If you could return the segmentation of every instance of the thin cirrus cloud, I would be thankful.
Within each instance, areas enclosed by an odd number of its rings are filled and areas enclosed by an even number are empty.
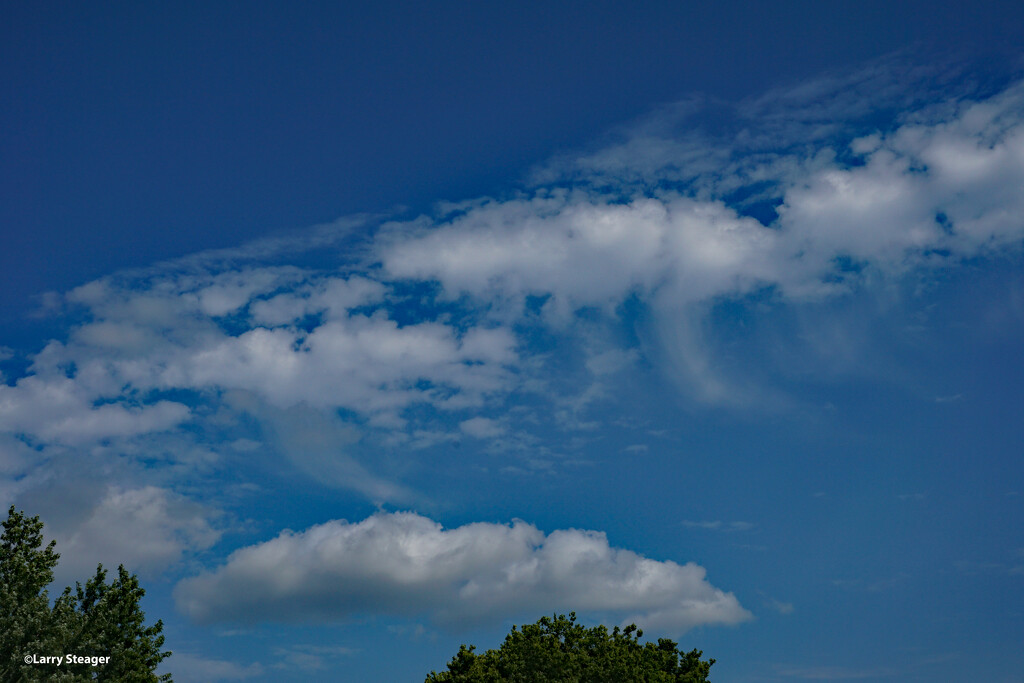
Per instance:
[[[721,371],[704,337],[708,308],[718,301],[765,293],[775,305],[805,306],[850,293],[873,280],[926,274],[966,259],[1018,248],[1024,225],[1024,85],[1018,83],[985,97],[948,97],[895,113],[887,126],[864,122],[864,106],[852,107],[846,118],[837,103],[846,101],[845,80],[825,80],[796,94],[781,93],[737,108],[735,140],[678,132],[693,108],[667,109],[659,127],[642,126],[616,149],[554,164],[533,193],[507,200],[486,200],[448,207],[450,214],[437,222],[387,225],[378,240],[378,255],[389,277],[439,282],[450,299],[467,296],[501,310],[521,310],[529,297],[545,297],[546,322],[563,327],[581,308],[612,312],[631,296],[647,304],[665,370],[692,397],[708,403],[751,405],[752,391]],[[902,103],[877,73],[857,84],[875,86],[890,106]],[[753,116],[765,116],[761,131]]]
[[[747,171],[749,183],[773,188],[762,200],[775,202],[778,218],[766,225],[727,203],[715,186],[729,167],[715,168],[698,178],[711,193],[701,199],[686,195],[687,183],[664,189],[627,185],[629,196],[587,189],[540,189],[531,197],[471,204],[448,220],[410,234],[408,226],[393,226],[396,236],[383,235],[380,253],[386,272],[396,278],[437,280],[452,297],[467,293],[484,299],[549,294],[561,299],[568,310],[589,306],[614,305],[633,293],[673,308],[719,296],[741,296],[753,290],[772,286],[788,299],[812,299],[845,290],[841,258],[894,275],[913,267],[995,251],[1021,238],[1024,209],[1024,85],[1017,84],[983,101],[958,101],[905,116],[906,121],[886,131],[869,130],[853,137],[831,138],[801,150],[760,154],[760,167]]]
[[[451,530],[415,513],[380,513],[360,522],[331,521],[297,533],[287,531],[269,541],[237,550],[217,570],[181,581],[174,592],[179,609],[198,622],[334,620],[373,612],[403,617],[427,616],[437,623],[451,627],[543,611],[572,609],[611,615],[670,633],[681,633],[700,624],[737,624],[752,617],[732,594],[716,589],[705,579],[705,570],[697,565],[647,559],[631,551],[610,546],[604,533],[568,529],[545,533],[521,520],[508,525],[475,522]]]
[[[902,112],[887,127],[847,121],[821,102],[843,94],[822,92],[845,84],[824,82],[813,90],[815,108],[795,96],[736,107],[743,131],[724,156],[709,136],[674,134],[679,124],[639,130],[640,139],[665,141],[670,134],[688,150],[686,157],[645,167],[648,144],[621,145],[612,157],[593,155],[569,174],[517,197],[447,205],[437,217],[365,226],[364,235],[347,256],[323,229],[302,238],[200,257],[138,276],[110,277],[75,289],[65,299],[86,313],[86,321],[36,355],[27,375],[0,389],[0,429],[38,443],[77,445],[174,429],[198,418],[181,391],[201,397],[228,391],[247,391],[279,410],[302,404],[321,410],[343,409],[382,429],[414,429],[404,412],[416,404],[461,413],[456,421],[474,429],[475,409],[505,400],[528,379],[529,344],[516,324],[529,316],[528,296],[543,301],[538,322],[571,337],[574,314],[585,307],[610,314],[631,296],[644,304],[664,354],[665,372],[678,374],[684,390],[705,401],[727,403],[742,390],[719,371],[701,337],[707,303],[769,291],[774,301],[798,304],[852,291],[870,272],[893,278],[997,251],[1020,241],[1024,224],[1024,86],[1017,84],[986,97],[960,97]],[[335,250],[345,265],[334,272],[267,263],[305,249]],[[793,136],[806,135],[824,106],[832,125],[797,143]],[[773,218],[746,215],[752,201],[773,205]],[[411,319],[401,289],[420,287]],[[778,123],[778,109],[793,109],[796,130]],[[687,178],[674,171],[697,157]],[[635,179],[623,170],[632,165],[647,169]],[[685,117],[692,107],[682,107],[665,115]],[[759,112],[765,119],[763,132],[751,118]],[[604,185],[593,184],[597,167]]]
[[[983,95],[905,97],[884,72],[857,79],[824,81],[742,104],[734,109],[736,131],[685,132],[695,103],[670,108],[626,134],[626,142],[554,162],[521,195],[440,206],[436,215],[404,220],[365,217],[287,238],[205,254],[88,283],[62,297],[74,317],[65,335],[28,358],[28,370],[0,385],[0,494],[17,498],[27,481],[44,482],[59,462],[129,453],[140,462],[156,462],[145,439],[161,434],[260,443],[298,470],[379,501],[414,500],[407,487],[387,479],[368,459],[346,452],[354,444],[439,443],[448,438],[493,439],[517,434],[527,401],[550,401],[556,410],[539,411],[569,432],[595,423],[588,410],[610,391],[615,373],[643,358],[699,401],[749,406],[743,382],[724,373],[703,337],[709,305],[762,292],[772,305],[802,306],[855,292],[872,277],[895,278],[953,267],[963,260],[1018,248],[1024,226],[1024,84]],[[621,305],[630,299],[642,307],[652,333],[593,352],[575,374],[547,361],[528,331],[541,329],[564,349],[589,349],[601,324],[622,325]],[[210,534],[174,529],[176,555],[153,559],[153,566],[206,546]],[[340,528],[337,523],[246,550],[262,562],[271,550]],[[110,509],[128,509],[130,490],[160,501],[147,481],[124,481]],[[182,585],[182,596],[243,567],[235,558],[217,573]],[[545,558],[561,540],[582,532],[555,532],[523,556]],[[668,614],[636,604],[636,614],[682,626],[694,613]],[[159,472],[159,490],[174,491],[177,462]],[[243,412],[258,428],[234,434],[227,426]],[[704,586],[681,579],[700,569],[674,566],[668,577],[684,586]],[[311,252],[336,261],[333,267],[298,265]],[[891,109],[889,120],[868,120],[874,100]],[[410,604],[446,616],[417,593]],[[85,517],[80,532],[68,526],[67,539],[93,531]],[[632,607],[598,602],[592,608],[626,612]],[[341,594],[334,607],[342,612],[357,609]],[[474,616],[452,607],[452,620]]]

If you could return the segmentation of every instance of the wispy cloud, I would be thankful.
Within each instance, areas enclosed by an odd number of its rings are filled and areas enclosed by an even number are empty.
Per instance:
[[[175,652],[172,660],[167,660],[174,665],[169,667],[172,671],[175,680],[184,683],[215,683],[221,681],[240,681],[261,676],[264,672],[263,666],[258,662],[243,664],[225,660],[208,658],[184,652]]]
[[[587,412],[610,395],[610,378],[642,357],[698,401],[748,407],[786,406],[783,393],[758,380],[758,369],[727,364],[712,350],[715,332],[708,320],[715,301],[759,296],[769,305],[805,306],[867,286],[872,280],[930,271],[1019,244],[1024,212],[1024,86],[1015,84],[993,94],[954,93],[946,84],[926,97],[906,94],[936,80],[887,64],[733,106],[731,125],[694,134],[682,122],[707,103],[689,102],[665,110],[604,150],[564,158],[550,167],[546,181],[515,195],[440,206],[435,214],[406,221],[367,216],[231,250],[213,251],[88,283],[65,295],[64,304],[76,321],[63,341],[53,341],[34,357],[26,374],[0,386],[0,430],[35,447],[82,449],[111,440],[130,442],[151,434],[205,428],[212,405],[226,396],[248,394],[266,406],[249,415],[306,409],[343,416],[358,440],[374,433],[420,445],[442,443],[455,433],[493,439],[516,425],[479,414],[483,407],[506,408],[519,391],[556,403],[542,416],[569,431],[598,425]],[[640,343],[592,345],[594,328],[621,325],[618,308],[629,299],[644,307],[649,332]],[[380,501],[399,491],[351,455],[333,479]],[[533,341],[540,333],[579,353],[557,367]],[[313,249],[337,255],[332,268],[296,266]],[[890,123],[878,126],[878,108],[893,108]],[[804,342],[833,354],[828,338]],[[861,121],[871,111],[872,128]]]
[[[741,531],[746,531],[754,528],[754,524],[750,522],[742,521],[724,522],[720,520],[707,520],[703,521],[683,520],[681,523],[683,527],[708,530],[732,532]]]
[[[351,657],[357,650],[347,647],[339,646],[306,645],[302,644],[284,648],[274,648],[273,653],[280,660],[272,666],[276,669],[297,669],[309,673],[318,672],[337,667],[338,661]]]
[[[768,608],[782,615],[791,615],[795,610],[793,603],[785,602],[769,596],[764,596],[764,605]]]
[[[155,574],[216,544],[219,490],[201,505],[194,489],[197,472],[211,489],[270,459],[324,485],[352,489],[375,503],[422,500],[391,463],[416,450],[464,442],[511,453],[495,470],[514,475],[556,473],[555,449],[524,436],[526,424],[572,435],[574,448],[605,424],[594,415],[640,367],[676,384],[692,402],[758,410],[785,410],[788,397],[770,381],[783,353],[763,353],[756,363],[724,358],[716,349],[715,308],[725,302],[766,310],[788,307],[814,319],[779,334],[799,366],[860,369],[874,337],[857,323],[819,325],[815,306],[912,275],[927,278],[973,258],[1019,249],[1024,225],[1024,84],[988,93],[957,92],[940,81],[887,66],[782,91],[736,105],[693,100],[664,109],[599,148],[557,158],[518,193],[440,206],[430,216],[367,216],[233,249],[209,252],[93,281],[51,300],[66,322],[66,332],[27,357],[27,370],[0,383],[0,498],[42,502],[41,490],[64,491],[83,470],[103,474],[48,509],[48,524],[74,570],[114,555]],[[610,545],[600,532],[565,529],[546,534],[528,524],[473,524],[449,530],[422,516],[382,514],[358,523],[329,522],[236,551],[223,566],[179,584],[178,604],[198,621],[332,619],[370,612],[426,616],[438,623],[458,624],[519,610],[590,609],[676,633],[700,624],[738,623],[750,617],[735,597],[708,584],[701,566],[653,560]],[[685,529],[738,533],[756,528],[752,521],[682,520]],[[835,586],[881,591],[906,577],[838,580]],[[255,669],[207,662],[210,677],[243,678]],[[793,677],[856,678],[850,670],[792,669]],[[719,128],[687,125],[708,108],[727,113]],[[622,448],[622,458],[644,453],[646,444]],[[998,570],[1015,573],[1020,562],[1005,561]],[[941,404],[963,399],[955,395],[934,397]]]

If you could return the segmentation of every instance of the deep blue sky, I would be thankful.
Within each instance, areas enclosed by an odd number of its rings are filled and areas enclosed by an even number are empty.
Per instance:
[[[714,681],[1024,681],[1024,467],[1021,463],[1024,318],[1024,6],[1007,2],[462,3],[104,3],[5,3],[0,20],[0,498],[41,516],[63,553],[58,584],[81,580],[99,560],[141,574],[150,615],[165,620],[175,681],[418,681],[466,642],[492,648],[512,624],[575,608],[588,623],[639,620],[650,635],[669,635],[716,658]]]
[[[301,11],[284,3],[4,3],[0,45],[0,162],[2,166],[0,285],[6,322],[32,294],[72,286],[120,267],[138,265],[356,213],[387,210],[399,205],[422,209],[440,199],[460,199],[509,188],[527,168],[559,150],[576,148],[653,108],[695,94],[734,99],[908,48],[1003,62],[1024,35],[1024,12],[1017,3],[845,2],[594,3],[308,3]]]

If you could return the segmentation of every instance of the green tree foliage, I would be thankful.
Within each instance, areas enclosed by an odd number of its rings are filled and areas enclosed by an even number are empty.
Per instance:
[[[671,683],[707,683],[710,669],[715,660],[701,661],[702,651],[681,652],[674,641],[666,639],[641,644],[642,631],[633,625],[608,631],[603,625],[588,629],[576,623],[575,612],[567,616],[542,617],[536,624],[524,625],[520,631],[514,626],[500,648],[477,655],[474,646],[463,645],[449,663],[447,671],[428,675],[425,683]]]
[[[53,620],[46,586],[53,580],[53,570],[59,558],[53,541],[43,549],[42,523],[36,518],[28,519],[21,513],[17,513],[12,506],[0,537],[0,659],[0,680],[7,681],[33,680],[24,676],[29,669],[22,660],[23,653],[42,652],[52,648],[54,635]]]
[[[107,584],[107,571],[100,564],[95,575],[84,584],[77,583],[74,591],[67,587],[51,606],[46,586],[53,581],[53,570],[59,559],[53,540],[43,549],[42,523],[37,517],[29,518],[11,506],[0,540],[0,681],[13,683],[102,681],[132,683],[171,682],[170,674],[156,676],[155,669],[171,652],[161,650],[164,642],[162,621],[146,627],[144,614],[139,605],[144,593],[136,577],[120,565],[117,577]],[[60,657],[70,654],[86,657],[110,657],[105,664],[36,663],[27,663],[24,658],[29,655]]]

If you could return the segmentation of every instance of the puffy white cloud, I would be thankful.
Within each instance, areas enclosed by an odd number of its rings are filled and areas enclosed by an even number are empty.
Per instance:
[[[647,305],[662,369],[697,400],[738,405],[784,405],[786,400],[741,374],[732,377],[710,351],[705,329],[709,310],[719,302],[764,292],[773,303],[802,305],[853,291],[866,282],[885,281],[1020,247],[1024,225],[1024,83],[987,97],[935,100],[940,77],[883,64],[856,74],[828,79],[731,108],[727,133],[689,132],[683,125],[701,106],[692,102],[660,112],[626,135],[626,141],[576,158],[563,157],[536,177],[560,189],[535,188],[532,195],[464,203],[437,219],[388,226],[377,241],[378,255],[389,277],[440,282],[449,298],[467,295],[507,318],[529,311],[529,297],[548,297],[542,309],[544,320],[564,332],[574,313],[590,307],[606,311],[612,320],[619,304],[634,296]],[[889,128],[877,129],[879,111],[893,111]],[[908,78],[922,86],[910,94],[896,79]]]
[[[165,387],[244,389],[259,395],[280,408],[303,403],[318,407],[343,407],[370,414],[402,407],[414,401],[443,402],[438,392],[446,386],[459,393],[460,401],[479,402],[484,394],[502,389],[508,379],[500,364],[513,360],[514,338],[506,331],[474,330],[460,338],[452,327],[431,322],[402,326],[382,316],[358,316],[327,322],[308,333],[295,329],[254,328],[236,337],[225,337],[207,348],[195,349],[175,365],[161,368],[154,382]]]
[[[804,257],[814,251],[820,263],[840,255],[864,261],[891,272],[930,250],[948,250],[956,256],[973,256],[981,250],[999,248],[1024,237],[1024,201],[1019,190],[1024,183],[1024,86],[1017,86],[984,102],[960,103],[947,121],[906,123],[887,135],[855,140],[850,146],[864,155],[865,165],[848,168],[831,168],[812,174],[786,193],[779,224]]]
[[[218,433],[227,427],[225,411],[245,412],[258,423],[233,437],[263,437],[277,453],[324,483],[359,490],[375,500],[409,500],[407,489],[372,473],[367,465],[356,460],[348,448],[367,432],[406,430],[405,409],[422,403],[444,411],[474,408],[515,386],[518,341],[509,330],[491,324],[458,326],[445,319],[398,323],[389,313],[390,287],[364,276],[314,273],[290,267],[243,267],[223,273],[207,272],[193,265],[183,270],[157,267],[144,273],[117,275],[82,286],[68,294],[67,300],[88,314],[84,323],[71,329],[66,340],[50,342],[34,359],[28,373],[12,385],[0,384],[0,432],[37,449],[4,469],[32,470],[26,459],[52,469],[52,449],[81,458],[99,451],[146,455],[144,443],[189,421],[191,429]],[[0,481],[0,488],[10,498],[25,486]],[[344,424],[339,409],[360,429]]]
[[[344,319],[352,309],[383,300],[386,294],[386,287],[381,283],[358,276],[336,277],[312,283],[300,288],[281,293],[269,299],[260,299],[253,302],[250,308],[253,320],[256,324],[268,326],[288,325],[298,322],[307,316],[320,315],[327,319]]]
[[[571,307],[614,305],[633,292],[649,295],[662,286],[669,286],[683,298],[696,300],[733,290],[742,291],[779,277],[763,254],[771,251],[778,235],[753,219],[741,217],[719,202],[704,203],[681,197],[639,198],[624,204],[610,203],[581,194],[555,192],[528,199],[486,203],[418,237],[383,240],[382,260],[390,276],[397,277],[440,280],[454,297],[464,292],[479,296],[516,297],[551,294]]]
[[[126,489],[110,486],[100,491],[98,499],[90,500],[89,494],[66,484],[49,492],[51,503],[42,511],[47,533],[56,540],[61,559],[58,569],[58,579],[83,581],[95,572],[97,564],[102,563],[109,569],[123,563],[130,571],[142,574],[157,574],[180,560],[187,554],[211,547],[220,538],[220,531],[211,524],[214,511],[181,495],[154,486]],[[64,499],[56,503],[51,500],[58,494]],[[55,510],[56,506],[64,506],[64,510]]]
[[[791,297],[803,298],[829,292],[841,270],[837,258],[897,274],[941,249],[962,258],[1024,238],[1024,88],[1019,84],[991,98],[925,112],[885,133],[851,140],[835,133],[806,148],[762,154],[760,170],[748,179],[749,184],[770,184],[780,217],[768,227],[726,205],[720,190],[698,198],[663,189],[626,197],[586,191],[540,190],[532,197],[475,203],[426,231],[421,228],[393,226],[380,241],[381,260],[391,277],[439,280],[453,297],[466,292],[481,298],[552,294],[571,308],[614,305],[630,294],[655,295],[676,306],[773,286]],[[710,188],[729,170],[727,165],[702,169]],[[836,160],[850,148],[864,162],[852,165]],[[643,164],[644,150],[634,150],[634,162]]]
[[[453,625],[563,609],[615,614],[676,634],[701,624],[735,624],[751,617],[734,596],[715,588],[705,579],[705,570],[697,565],[647,559],[628,550],[611,547],[602,532],[568,529],[547,534],[520,520],[510,525],[475,523],[447,530],[432,520],[413,513],[379,514],[357,523],[333,521],[296,533],[287,531],[272,540],[235,551],[220,569],[181,581],[174,591],[179,609],[198,622],[324,619],[338,619],[357,614],[427,615],[438,622]]]
[[[205,398],[245,391],[279,412],[302,406],[328,414],[340,410],[368,428],[430,435],[433,443],[455,435],[410,417],[416,407],[458,411],[451,420],[465,434],[497,433],[471,410],[500,403],[522,388],[547,397],[576,393],[580,411],[613,375],[641,356],[699,400],[715,403],[785,405],[785,401],[739,371],[729,373],[711,351],[707,312],[719,301],[765,291],[771,303],[818,301],[880,274],[883,279],[1019,245],[1024,225],[1024,86],[1018,84],[987,98],[961,98],[925,106],[891,84],[905,75],[884,64],[862,73],[777,93],[731,108],[736,124],[729,135],[684,132],[681,124],[708,105],[693,100],[657,113],[618,143],[548,168],[550,184],[509,200],[483,199],[443,207],[444,215],[364,229],[357,248],[351,228],[364,219],[227,252],[209,253],[87,284],[67,294],[67,302],[84,308],[87,320],[37,354],[27,376],[0,386],[0,430],[34,444],[80,447],[174,429],[200,419]],[[623,348],[624,335],[594,351],[579,320],[580,309],[595,309],[614,324],[622,303],[633,298],[645,309],[637,348]],[[583,348],[588,378],[553,375],[530,347],[530,325],[546,325],[562,349]],[[278,264],[284,256],[325,248],[336,249],[338,270],[314,270]],[[862,124],[880,108],[904,109],[885,130]],[[775,208],[759,220],[744,214],[757,201]],[[383,491],[384,487],[364,476],[360,489]],[[916,83],[934,82],[934,74],[917,74]]]
[[[179,424],[188,418],[190,412],[187,406],[174,401],[162,400],[144,405],[129,401],[96,404],[98,394],[90,391],[85,382],[62,376],[28,376],[19,380],[15,386],[0,386],[0,430],[17,434],[25,434],[47,442],[66,444],[80,444],[113,437],[131,436],[148,432],[166,430]]]
[[[269,293],[283,284],[293,284],[302,274],[298,268],[251,268],[238,271],[219,273],[211,277],[203,275],[194,277],[185,276],[178,279],[177,283],[180,295],[186,302],[193,303],[202,314],[213,317],[223,316],[234,312],[246,305],[257,295]]]
[[[297,269],[251,268],[236,273],[175,275],[152,275],[144,281],[101,280],[71,291],[69,301],[86,306],[93,319],[73,329],[67,342],[51,342],[34,360],[30,373],[12,386],[0,386],[0,429],[47,443],[80,444],[171,429],[190,417],[185,404],[161,398],[161,391],[248,391],[280,409],[302,404],[322,409],[344,408],[374,419],[386,420],[411,403],[424,402],[447,408],[480,404],[488,394],[508,388],[513,378],[506,368],[517,361],[516,340],[508,330],[489,326],[461,330],[440,321],[401,325],[382,311],[355,313],[361,305],[380,304],[387,288],[377,282],[358,276],[321,278],[314,281]],[[230,333],[215,319],[228,314],[239,316]],[[309,329],[296,324],[309,316],[315,316]],[[287,292],[277,292],[278,287],[291,283]]]

